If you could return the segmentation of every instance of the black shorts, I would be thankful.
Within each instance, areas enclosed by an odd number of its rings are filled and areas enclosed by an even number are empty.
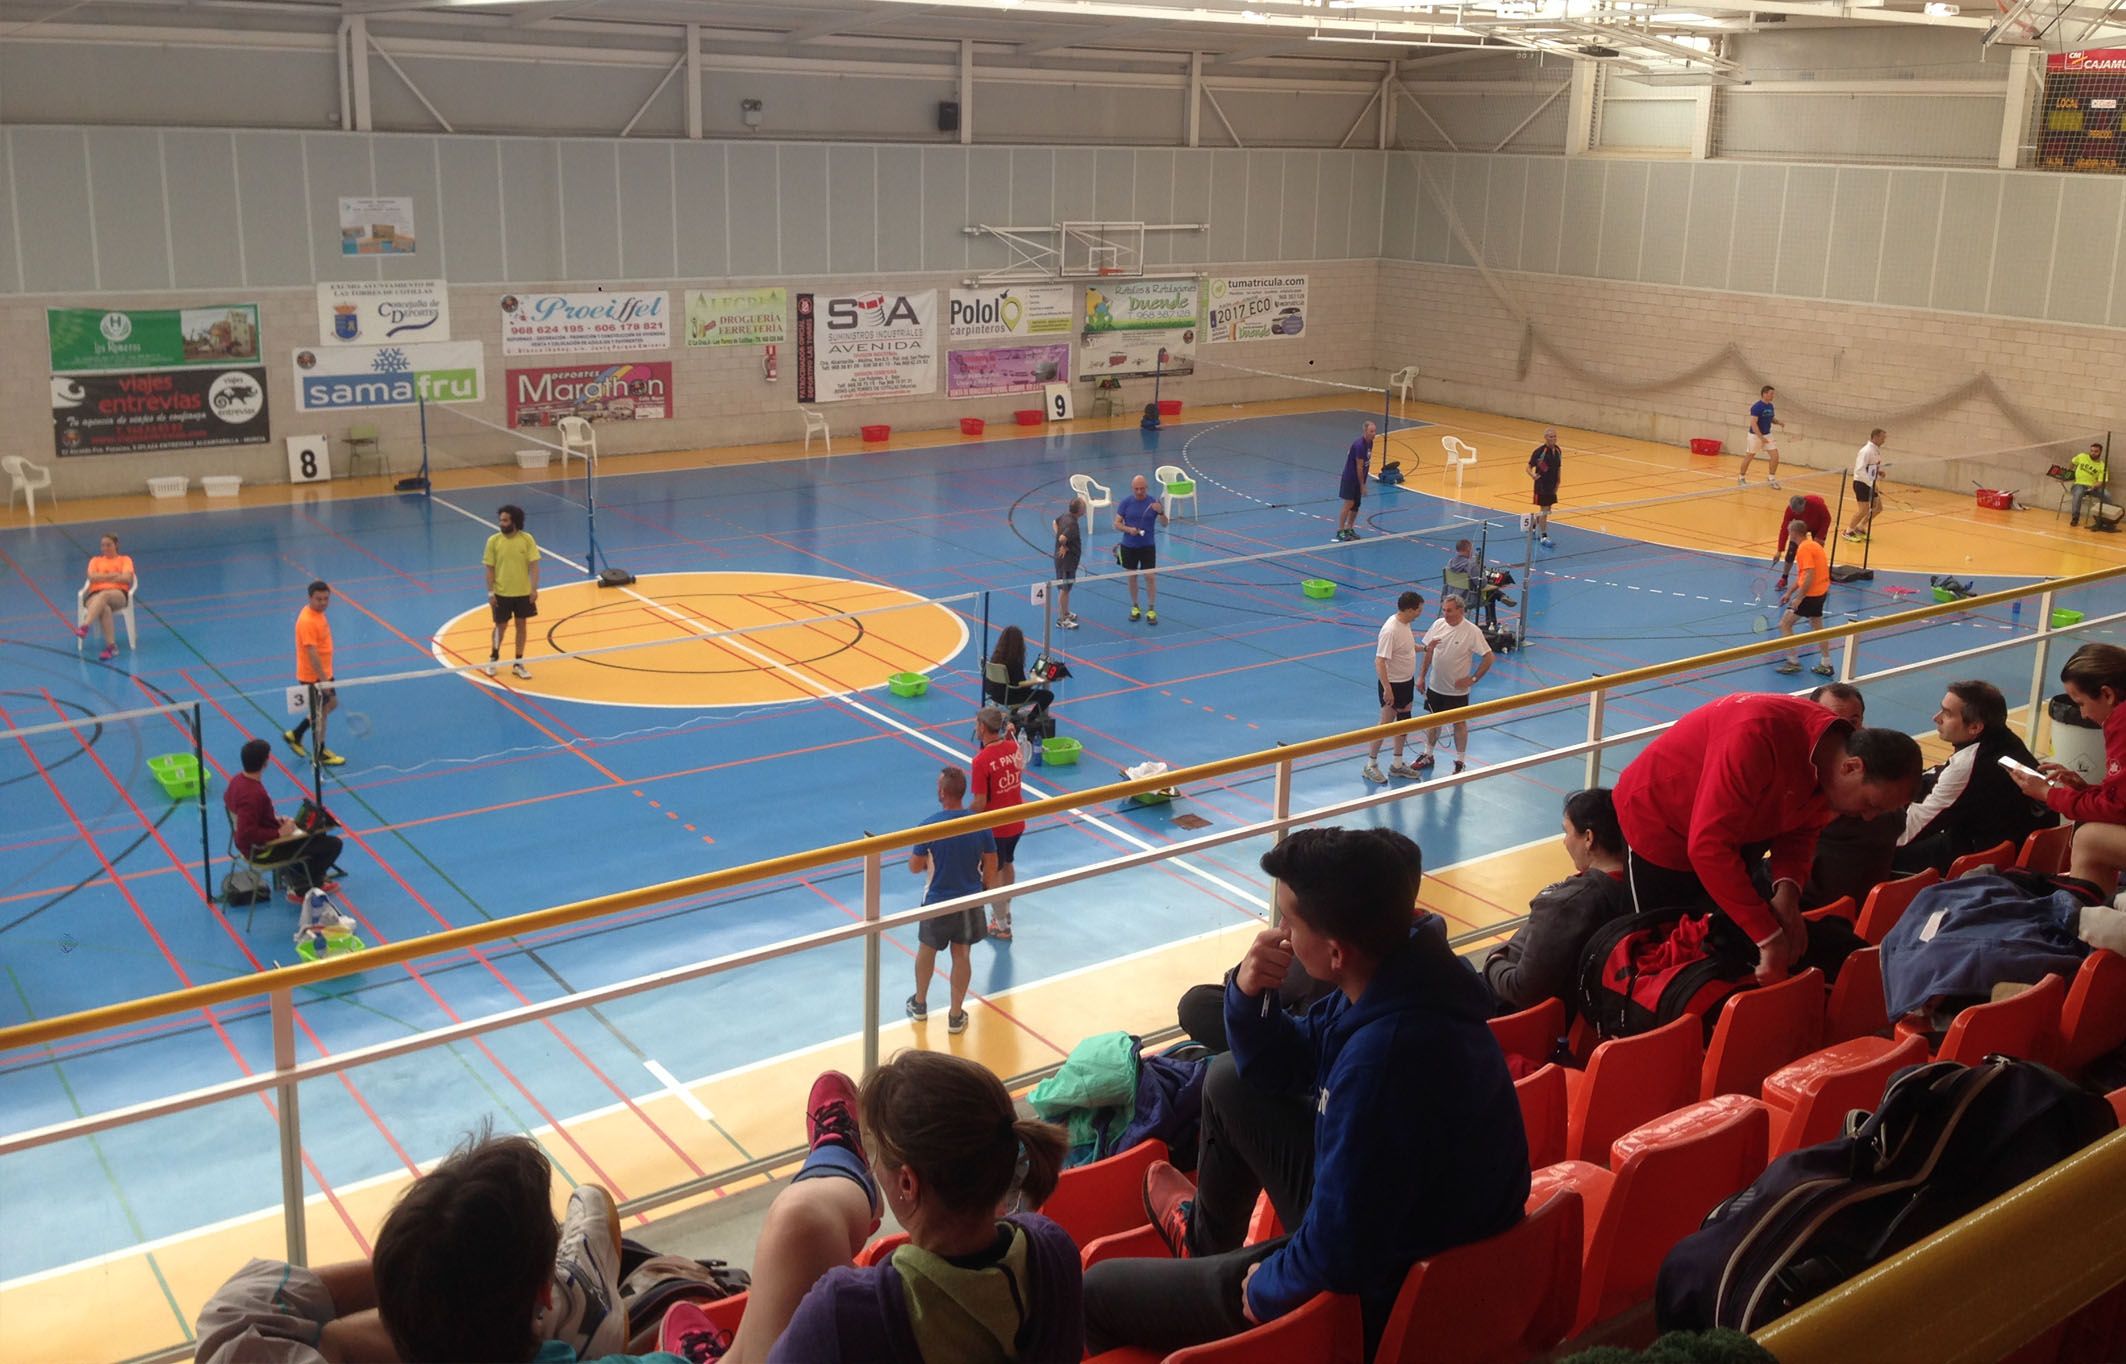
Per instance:
[[[1806,619],[1817,619],[1822,617],[1827,595],[1827,594],[1802,598],[1792,609],[1797,618]]]
[[[1124,570],[1139,571],[1153,570],[1156,566],[1156,545],[1136,547],[1123,545],[1118,547],[1118,563]]]
[[[1535,505],[1546,508],[1553,506],[1558,500],[1558,488],[1554,485],[1546,486],[1538,482],[1533,491],[1533,501]]]
[[[1023,834],[1006,835],[994,835],[997,861],[1000,867],[1014,865],[1015,850]]]
[[[1439,714],[1465,708],[1469,703],[1469,694],[1442,694],[1427,687],[1424,700],[1424,708],[1428,713]]]
[[[1851,485],[1851,490],[1855,500],[1863,504],[1869,503],[1875,500],[1877,495],[1873,486],[1866,482],[1855,479]]]
[[[336,688],[327,683],[325,684],[316,684],[317,704],[321,707],[329,705],[336,700]],[[302,684],[307,686],[313,684]]]
[[[1362,501],[1363,491],[1362,481],[1354,481],[1346,478],[1340,485],[1340,500],[1356,505]]]
[[[979,906],[923,920],[918,926],[918,940],[921,945],[936,950],[943,950],[954,944],[973,944],[982,941],[986,935],[986,921]]]
[[[528,620],[538,615],[535,603],[531,596],[510,596],[494,595],[491,600],[492,620],[499,625],[513,619]]]
[[[1077,557],[1066,561],[1059,559],[1054,563],[1054,578],[1057,583],[1064,585],[1073,584],[1080,568],[1080,561]]]
[[[1391,682],[1384,687],[1376,678],[1376,692],[1380,703],[1385,709],[1390,703],[1389,694],[1392,689],[1394,712],[1398,718],[1407,718],[1411,713],[1413,703],[1415,683],[1414,679]]]

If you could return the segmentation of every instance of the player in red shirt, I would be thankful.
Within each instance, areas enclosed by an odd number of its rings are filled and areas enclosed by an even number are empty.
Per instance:
[[[1799,519],[1805,523],[1811,535],[1827,545],[1832,522],[1831,512],[1821,497],[1813,494],[1798,494],[1789,498],[1786,508],[1781,514],[1778,543],[1772,562],[1779,565],[1783,559],[1776,590],[1784,592],[1795,561],[1798,544],[1790,539],[1788,527],[1792,520]]]
[[[1022,803],[1023,758],[1016,739],[1006,735],[1007,719],[1000,706],[984,706],[977,714],[976,723],[979,748],[972,761],[971,806],[976,812]],[[1026,826],[1024,820],[997,826],[991,831],[995,839],[997,864],[996,887],[1007,887],[1015,882],[1015,849]],[[1003,942],[1011,941],[1011,897],[1005,896],[993,901],[993,913],[986,930],[989,937]]]

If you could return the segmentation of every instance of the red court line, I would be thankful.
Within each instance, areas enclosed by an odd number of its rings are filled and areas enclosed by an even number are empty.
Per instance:
[[[59,610],[49,597],[12,557],[6,554],[4,548],[0,548],[0,560],[4,560],[14,571],[16,575],[44,604],[48,611],[60,620],[70,633],[74,627],[74,617]]]
[[[357,542],[340,533],[314,517],[303,506],[297,505],[291,508],[299,518],[381,566],[393,575],[420,588],[425,593],[432,593],[434,589],[431,584],[406,573]]]

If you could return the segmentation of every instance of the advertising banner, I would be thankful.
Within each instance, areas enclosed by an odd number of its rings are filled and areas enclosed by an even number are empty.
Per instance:
[[[1201,292],[1195,279],[1172,280],[1109,280],[1084,289],[1079,378],[1191,372],[1201,323]]]
[[[938,363],[937,291],[868,290],[840,295],[800,295],[815,304],[817,335],[811,362],[801,372],[801,388],[812,387],[817,402],[877,399],[935,393]],[[800,332],[800,364],[804,364],[804,336]],[[807,313],[801,305],[800,327]]]
[[[815,361],[815,296],[810,293],[802,293],[797,296],[795,311],[798,399],[800,403],[816,402]]]
[[[2126,49],[2088,49],[2049,53],[2046,59],[2048,72],[2126,72]]]
[[[416,252],[413,201],[407,197],[340,197],[339,202],[342,255],[408,255]]]
[[[439,280],[385,281],[331,282],[317,284],[319,339],[324,346],[446,341],[450,338],[450,317],[446,283]]]
[[[555,425],[561,417],[575,415],[591,420],[658,420],[672,416],[673,375],[670,362],[659,361],[506,370],[507,424],[521,428]]]
[[[1299,337],[1304,327],[1308,278],[1304,276],[1260,276],[1256,277],[1214,277],[1209,280],[1208,338],[1215,341],[1248,341]]]
[[[717,291],[691,290],[685,291],[686,319],[685,345],[689,346],[760,345],[784,343],[787,339],[788,292],[784,287]]]
[[[1038,391],[1050,383],[1067,383],[1070,378],[1070,343],[1065,341],[1047,345],[956,350],[948,354],[948,395],[958,398]]]
[[[293,353],[294,375],[299,408],[305,412],[329,412],[412,406],[424,397],[428,402],[467,403],[482,399],[483,348],[480,342],[444,342],[411,345],[374,347],[342,346],[298,349]]]
[[[1067,285],[1047,286],[1012,285],[973,290],[951,290],[948,319],[948,338],[953,341],[1014,337],[1067,336],[1073,329],[1073,288]]]
[[[518,355],[596,351],[663,350],[670,348],[668,297],[663,292],[616,292],[513,294],[503,297],[503,354]]]
[[[258,305],[245,304],[176,309],[128,310],[47,308],[47,325],[51,370],[55,373],[166,368],[189,366],[218,367],[259,363],[260,355]]]
[[[263,367],[221,369],[190,369],[50,377],[55,451],[61,456],[135,452],[263,443],[270,439],[265,372]]]

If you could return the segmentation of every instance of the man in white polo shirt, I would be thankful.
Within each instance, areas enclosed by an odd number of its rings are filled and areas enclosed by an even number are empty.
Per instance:
[[[1495,658],[1482,630],[1466,617],[1463,598],[1450,592],[1441,599],[1441,617],[1426,632],[1422,640],[1424,655],[1417,685],[1424,691],[1426,712],[1438,716],[1466,707],[1472,687],[1488,672]],[[1454,773],[1465,771],[1467,754],[1467,722],[1457,718],[1453,723],[1456,757]],[[1425,750],[1415,765],[1421,769],[1433,765],[1439,727],[1435,726],[1426,732]]]
[[[1385,620],[1378,635],[1374,665],[1380,710],[1378,724],[1410,719],[1414,697],[1417,662],[1417,645],[1410,628],[1422,610],[1423,596],[1415,591],[1404,591],[1399,597],[1397,611]],[[1395,734],[1390,776],[1417,779],[1421,771],[1404,763],[1405,734]],[[1376,738],[1370,746],[1368,763],[1361,774],[1367,782],[1384,783],[1388,779],[1377,765],[1383,740]]]

